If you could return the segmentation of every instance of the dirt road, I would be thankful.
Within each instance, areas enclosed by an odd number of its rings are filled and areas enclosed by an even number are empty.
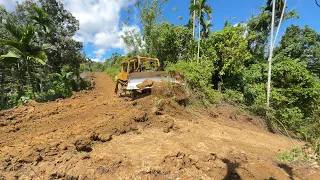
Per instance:
[[[320,179],[319,169],[306,164],[284,164],[278,161],[278,156],[281,151],[304,145],[303,143],[286,137],[269,133],[263,126],[254,125],[256,118],[244,114],[227,105],[219,107],[212,113],[206,110],[197,111],[181,107],[174,102],[162,100],[151,95],[132,101],[128,98],[118,98],[113,96],[114,84],[111,78],[102,73],[94,73],[96,88],[93,90],[76,93],[70,98],[42,104],[34,103],[14,109],[0,112],[0,179],[179,179]]]

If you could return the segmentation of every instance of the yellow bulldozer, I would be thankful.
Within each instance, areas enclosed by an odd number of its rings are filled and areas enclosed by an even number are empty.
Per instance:
[[[175,78],[170,77],[165,71],[160,71],[160,63],[159,59],[147,57],[136,56],[121,63],[121,70],[119,74],[115,78],[116,87],[115,88],[115,93],[118,94],[124,93],[128,91],[135,92],[139,91],[141,92],[152,88],[153,82],[168,81],[173,82],[177,82]],[[141,84],[146,84],[142,87]]]

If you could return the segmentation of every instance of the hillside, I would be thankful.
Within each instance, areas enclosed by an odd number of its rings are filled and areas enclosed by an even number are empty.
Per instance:
[[[319,169],[306,164],[284,164],[278,161],[279,152],[304,145],[304,143],[284,136],[269,133],[256,117],[252,117],[241,112],[229,105],[220,105],[212,112],[207,110],[199,111],[190,110],[168,101],[161,106],[160,110],[155,107],[155,97],[151,95],[134,100],[124,97],[120,98],[114,97],[113,90],[114,84],[111,78],[102,73],[91,74],[97,84],[95,90],[77,92],[70,98],[42,104],[34,103],[14,109],[0,112],[0,179],[164,179],[306,179],[318,179],[320,175]]]

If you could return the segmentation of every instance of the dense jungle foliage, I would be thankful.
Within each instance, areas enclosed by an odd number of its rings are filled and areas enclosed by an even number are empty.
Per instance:
[[[115,54],[101,65],[103,70],[114,77],[119,70],[120,62],[130,56],[141,55],[156,57],[160,59],[163,67],[168,71],[182,71],[188,84],[203,103],[207,106],[217,103],[219,96],[217,90],[220,86],[224,100],[238,105],[254,113],[263,117],[267,120],[271,130],[280,131],[292,136],[306,140],[312,143],[316,152],[320,153],[320,42],[320,34],[308,26],[302,27],[294,25],[287,27],[284,34],[276,45],[272,61],[271,108],[266,108],[269,41],[271,32],[272,1],[267,1],[265,6],[261,7],[259,13],[254,15],[246,22],[235,23],[225,20],[225,26],[222,30],[211,32],[211,15],[212,9],[205,0],[196,0],[195,4],[190,0],[190,22],[184,26],[171,24],[163,20],[161,10],[166,0],[138,0],[136,6],[140,12],[140,19],[143,29],[142,33],[132,30],[126,32],[123,38],[132,51],[125,56]],[[284,21],[300,17],[295,11],[284,7],[284,0],[278,0],[276,6],[275,27],[279,25],[282,9],[286,8],[284,15]],[[128,16],[126,24],[130,24],[130,10],[127,10]],[[194,10],[196,15],[194,22],[193,15]]]
[[[10,108],[27,102],[28,100],[33,99],[42,102],[71,96],[73,91],[77,91],[86,87],[86,82],[80,78],[80,64],[86,58],[82,56],[81,51],[83,47],[82,43],[72,39],[79,27],[79,22],[71,13],[66,10],[61,2],[54,0],[42,0],[34,1],[30,0],[19,4],[14,12],[9,12],[2,6],[0,6],[0,64],[0,91],[1,95],[0,104],[0,109]]]

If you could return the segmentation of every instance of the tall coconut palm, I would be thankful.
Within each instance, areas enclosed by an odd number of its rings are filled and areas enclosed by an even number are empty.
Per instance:
[[[196,15],[196,11],[192,9],[192,5],[193,7],[196,3],[196,0],[190,0],[189,13],[190,17],[188,22],[189,23],[184,26],[190,29],[192,29],[193,33],[193,37],[195,37],[195,25]]]
[[[199,27],[198,47],[197,64],[199,64],[200,48],[201,35],[201,31],[200,26],[205,24],[205,20],[204,19],[206,14],[208,20],[212,19],[211,18],[212,9],[211,6],[210,6],[206,4],[206,0],[197,0],[195,4],[190,7],[190,10],[194,10],[194,11],[198,12],[198,29]],[[203,30],[206,31],[208,30]]]
[[[196,11],[193,9],[191,9],[192,6],[196,5],[196,0],[190,0],[190,16],[191,14],[193,17],[192,23],[193,35],[193,39],[195,36],[195,27],[196,15]],[[189,23],[189,25],[191,21],[190,19]]]

